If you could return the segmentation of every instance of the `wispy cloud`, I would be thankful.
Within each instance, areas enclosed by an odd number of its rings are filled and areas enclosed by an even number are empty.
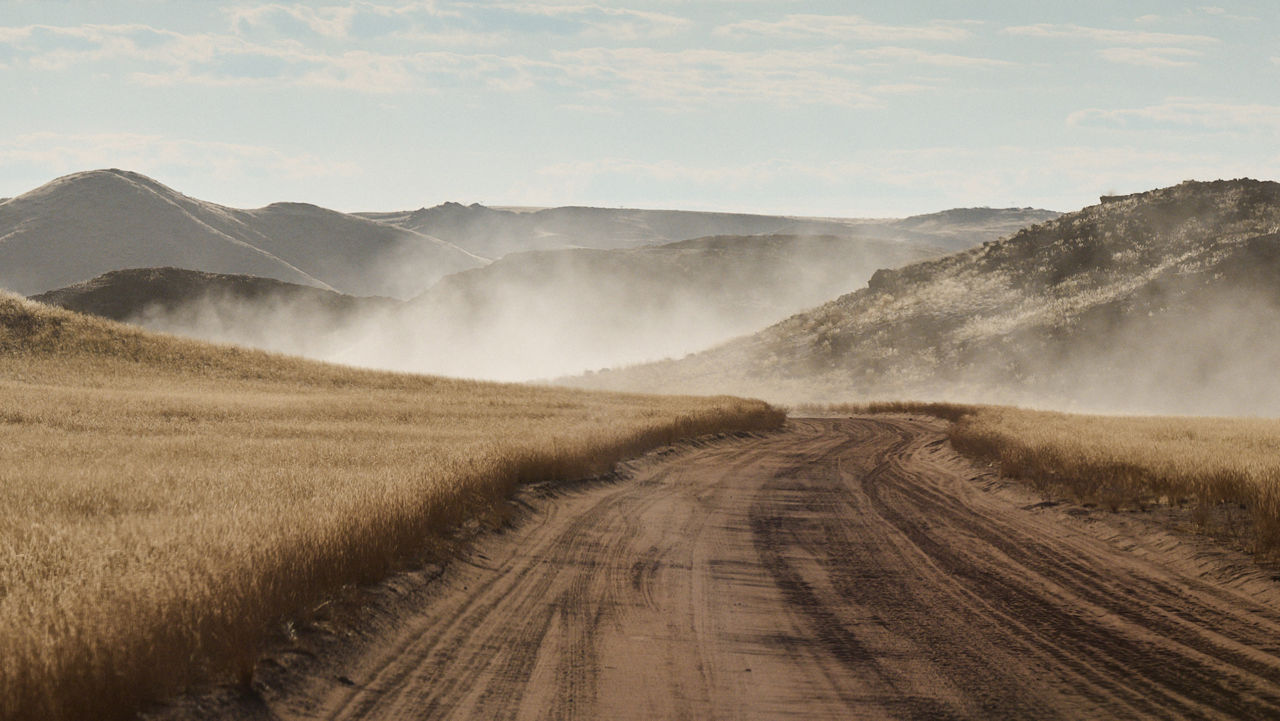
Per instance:
[[[352,2],[319,6],[301,3],[272,3],[236,6],[226,10],[232,30],[239,34],[251,34],[258,31],[268,31],[294,37],[307,34],[333,39],[345,39],[355,35],[375,36],[401,31],[413,31],[424,19],[459,18],[457,11],[441,9],[434,1],[388,4],[357,0]]]
[[[144,170],[160,169],[183,170],[219,177],[236,178],[255,173],[266,172],[293,179],[352,176],[360,172],[354,164],[326,160],[311,154],[292,154],[276,148],[246,144],[175,138],[160,135],[129,133],[72,133],[36,132],[0,140],[0,165],[27,165],[56,173],[69,172],[98,167],[120,167]]]
[[[1202,52],[1188,48],[1172,47],[1145,47],[1139,48],[1123,47],[1100,49],[1099,54],[1103,59],[1116,63],[1152,67],[1185,67],[1197,65],[1193,59],[1203,56]]]
[[[1205,35],[1169,33],[1089,27],[1072,24],[1037,24],[1033,25],[1009,27],[1002,30],[1005,34],[1038,38],[1054,38],[1077,39],[1115,45],[1152,45],[1165,46],[1204,45],[1217,43],[1219,39]]]
[[[44,71],[64,70],[75,65],[117,63],[114,71],[137,83],[154,86],[197,85],[216,87],[325,87],[364,93],[430,92],[441,86],[469,82],[473,87],[510,92],[549,86],[595,99],[585,104],[598,105],[601,97],[649,100],[681,108],[729,99],[782,104],[877,105],[880,97],[866,90],[859,76],[864,69],[856,56],[838,48],[750,51],[695,49],[668,51],[645,47],[602,46],[552,51],[545,57],[443,49],[424,52],[381,52],[365,49],[334,50],[294,40],[257,40],[235,34],[185,34],[141,25],[7,28],[2,36],[24,47],[27,66]],[[864,59],[937,65],[991,64],[996,62],[892,47],[866,50]],[[43,34],[46,41],[32,40]]]
[[[902,65],[960,68],[1000,67],[1008,61],[894,45],[850,49],[839,43],[817,48],[724,49],[703,46],[670,51],[639,40],[682,32],[691,22],[675,15],[586,4],[460,4],[444,9],[428,3],[399,6],[357,2],[321,6],[275,3],[238,7],[226,12],[227,30],[190,33],[139,24],[0,27],[0,43],[14,50],[4,61],[37,71],[54,72],[92,65],[98,73],[144,86],[287,87],[340,89],[363,94],[429,93],[459,87],[506,92],[545,90],[577,96],[559,105],[601,106],[600,99],[654,101],[669,110],[732,100],[786,105],[879,106],[887,96],[919,91],[929,85],[910,78],[887,76],[886,68]],[[964,23],[901,26],[877,24],[855,17],[842,17],[833,25],[866,40],[950,39],[968,35]],[[476,24],[459,12],[568,19],[576,42],[529,47],[540,31],[500,22]],[[392,19],[373,41],[362,35],[362,16]],[[812,16],[789,16],[788,28],[819,27]],[[524,54],[512,49],[512,37],[522,38]],[[725,32],[773,32],[730,27]]]
[[[1191,98],[1171,98],[1160,104],[1139,108],[1117,109],[1102,109],[1094,108],[1077,111],[1067,117],[1068,125],[1102,127],[1121,129],[1148,129],[1153,126],[1220,131],[1280,131],[1280,105],[1223,103]]]
[[[256,27],[270,26],[274,28],[287,23],[325,37],[340,38],[348,36],[352,21],[359,10],[354,5],[321,7],[312,7],[304,5],[267,4],[258,6],[233,8],[228,10],[234,30],[244,32]]]
[[[512,87],[513,79],[529,86],[528,76],[533,68],[547,65],[522,56],[446,51],[390,53],[359,49],[332,51],[297,41],[260,42],[232,34],[205,33],[187,34],[141,25],[86,25],[69,27],[37,26],[0,29],[0,40],[25,50],[21,58],[30,69],[55,72],[90,63],[104,69],[113,61],[120,76],[150,86],[199,85],[218,87],[267,87],[282,86],[339,88],[362,93],[393,93],[433,90],[433,81],[445,77],[475,81],[481,87]]]
[[[721,26],[714,32],[719,35],[739,37],[760,36],[801,39],[814,38],[876,42],[933,41],[953,41],[969,38],[968,22],[938,21],[921,25],[894,25],[877,23],[856,15],[791,14],[777,21],[749,20]]]
[[[778,104],[820,104],[854,106],[877,105],[880,99],[867,92],[856,76],[861,68],[838,51],[827,49],[811,51],[783,50],[740,52],[707,49],[664,51],[647,48],[598,48],[551,53],[553,60],[569,77],[599,87],[599,94],[610,97],[623,96],[650,100],[678,107],[730,99],[757,101]]]
[[[1090,27],[1071,24],[1038,24],[1005,28],[1002,32],[1009,35],[1046,39],[1063,39],[1109,45],[1097,51],[1100,58],[1113,63],[1156,68],[1173,68],[1193,66],[1204,53],[1199,48],[1216,44],[1219,40],[1208,35],[1155,32],[1150,31]],[[1159,16],[1143,16],[1136,21],[1145,24],[1160,21]]]
[[[87,24],[75,26],[35,25],[0,28],[0,43],[10,45],[21,59],[32,68],[42,70],[61,70],[75,65],[118,60],[130,60],[166,64],[196,61],[221,53],[235,52],[245,47],[243,43],[233,38],[201,33],[188,35],[141,24]]]
[[[582,113],[595,115],[612,116],[621,116],[622,112],[617,108],[605,105],[567,104],[559,106],[559,109],[576,113]]]
[[[1104,8],[1081,8],[1070,23],[1024,24],[1010,9],[986,8],[983,22],[939,19],[897,0],[818,11],[811,2],[734,0],[437,0],[249,0],[175,8],[151,0],[122,0],[121,22],[92,21],[105,15],[68,4],[25,3],[24,26],[0,27],[0,69],[24,110],[3,116],[7,132],[0,142],[0,177],[30,177],[112,164],[192,179],[208,172],[238,179],[225,185],[268,199],[275,178],[342,177],[324,158],[336,149],[316,139],[348,132],[342,147],[359,148],[362,166],[395,186],[357,190],[339,180],[330,180],[330,198],[365,192],[356,203],[383,204],[377,193],[453,195],[462,191],[493,198],[518,177],[541,202],[625,202],[664,197],[669,204],[763,202],[775,207],[841,208],[853,197],[907,203],[1035,202],[1037,189],[1143,188],[1192,176],[1274,172],[1280,118],[1268,84],[1280,70],[1280,54],[1265,36],[1266,20],[1248,24],[1230,17],[1244,6],[1269,21],[1276,11],[1265,4],[1206,0],[1135,19]],[[208,99],[198,107],[166,109],[165,128],[218,128],[220,143],[153,135],[118,135],[99,131],[142,128],[133,109],[191,94],[169,90],[194,88]],[[1060,149],[980,147],[994,137],[1023,138],[1027,127],[1056,125]],[[443,179],[405,169],[403,147],[413,147],[427,163],[459,167]],[[67,116],[76,99],[106,95],[120,99],[99,116]],[[255,124],[239,123],[245,96],[237,88],[269,89],[251,94],[265,109]],[[1064,66],[1091,72],[1087,89],[1060,82]],[[956,118],[934,132],[921,131],[923,115]],[[421,117],[440,111],[450,142]],[[1100,137],[1136,150],[1090,151]],[[532,169],[544,156],[567,162],[538,174]],[[289,129],[307,121],[324,131],[294,137]],[[507,114],[539,118],[509,132]],[[257,146],[264,137],[289,138],[275,151]],[[314,111],[323,104],[350,107],[339,116]],[[32,134],[49,127],[91,135]],[[919,149],[923,142],[954,144],[952,149]],[[1143,75],[1159,93],[1141,96]],[[1223,151],[1196,156],[1186,152],[1200,147]],[[631,130],[635,122],[647,124],[642,139]],[[1063,103],[1080,110],[1064,121]],[[1037,87],[1035,103],[1020,92]]]
[[[1135,22],[1143,24],[1151,24],[1178,19],[1190,19],[1203,21],[1210,18],[1219,20],[1242,21],[1257,21],[1258,17],[1237,14],[1230,12],[1226,9],[1218,6],[1201,6],[1196,8],[1188,8],[1179,13],[1171,15],[1147,14],[1135,18]]]
[[[444,47],[489,49],[511,45],[513,41],[512,33],[505,31],[477,31],[455,28],[433,30],[421,29],[398,30],[390,33],[389,38],[426,47]]]
[[[689,29],[694,25],[689,19],[670,14],[591,4],[543,4],[526,2],[522,3],[468,4],[467,7],[481,7],[489,11],[500,10],[516,15],[544,17],[567,21],[576,26],[579,34],[585,37],[620,42],[630,42],[645,39],[668,37]]]
[[[930,52],[913,48],[886,46],[855,51],[856,57],[873,60],[904,62],[943,67],[963,68],[972,67],[994,67],[1011,66],[1015,63],[1004,60],[982,57]]]
[[[1224,20],[1241,21],[1249,22],[1259,20],[1255,16],[1233,13],[1224,8],[1217,6],[1201,6],[1190,12],[1209,16]]]

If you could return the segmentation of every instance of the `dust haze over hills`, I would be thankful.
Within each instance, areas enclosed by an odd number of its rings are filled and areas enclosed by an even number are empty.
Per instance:
[[[579,247],[605,249],[619,249],[720,235],[829,235],[925,244],[948,250],[967,248],[980,240],[1009,234],[1028,224],[1056,217],[1056,212],[1028,208],[1012,209],[969,208],[952,210],[904,219],[828,219],[685,211],[572,207],[521,210],[489,208],[478,204],[466,206],[452,202],[429,208],[396,213],[364,213],[360,215],[438,237],[474,253],[495,259],[511,252]]]
[[[148,329],[298,355],[334,354],[349,338],[352,327],[376,322],[395,313],[402,304],[391,298],[350,296],[333,291],[254,276],[219,274],[168,267],[111,271],[93,279],[53,291],[31,296],[33,300],[88,314],[140,325]]]
[[[542,379],[587,369],[681,355],[753,330],[865,283],[875,269],[937,255],[939,250],[925,246],[824,236],[719,236],[665,245],[618,250],[572,249],[511,254],[485,267],[447,276],[425,293],[405,303],[378,297],[361,298],[275,280],[168,268],[115,271],[32,299],[172,333],[370,367],[502,380]]]
[[[78,282],[40,299],[170,332],[367,366],[507,380],[531,380],[690,353],[768,324],[861,286],[879,268],[892,267],[999,237],[1057,213],[1033,209],[961,209],[904,219],[872,220],[812,219],[678,211],[572,208],[520,212],[450,204],[414,212],[350,215],[302,204],[277,203],[258,210],[237,210],[195,200],[137,174],[113,170],[73,174],[0,205],[0,286],[44,290],[57,278]],[[413,299],[402,305],[366,299],[337,300],[328,291]],[[264,276],[286,282],[270,285],[236,275]],[[163,265],[161,270],[99,273]]]
[[[570,249],[509,254],[486,267],[449,276],[407,305],[393,324],[372,330],[370,342],[353,345],[376,355],[344,358],[362,364],[386,364],[385,348],[399,346],[404,370],[429,368],[434,372],[510,380],[551,378],[568,366],[581,370],[683,355],[750,331],[861,285],[876,268],[898,265],[940,253],[929,246],[828,236],[785,236],[718,236],[662,245],[618,250]]]
[[[868,286],[746,337],[681,360],[623,369],[572,380],[583,386],[704,393],[726,391],[783,400],[827,401],[888,398],[943,398],[1099,410],[1209,414],[1280,415],[1280,389],[1274,382],[1280,347],[1280,184],[1247,180],[1184,184],[1123,197],[1104,197],[1102,203],[1023,230],[1008,238],[941,258],[875,274]]]
[[[48,301],[176,333],[372,367],[506,380],[562,379],[572,385],[654,392],[732,393],[788,402],[907,398],[994,402],[1094,410],[1276,415],[1280,412],[1280,391],[1266,381],[1280,358],[1280,184],[1247,180],[1196,182],[1115,198],[1064,216],[1032,209],[957,209],[913,218],[872,221],[583,208],[514,211],[452,204],[411,212],[354,216],[294,203],[241,212],[189,198],[144,177],[118,170],[71,175],[0,205],[0,282],[30,287],[106,265],[159,264],[174,256],[176,268],[115,272],[40,297]],[[726,232],[668,242],[675,235],[711,228]],[[404,298],[353,297],[334,291]]]

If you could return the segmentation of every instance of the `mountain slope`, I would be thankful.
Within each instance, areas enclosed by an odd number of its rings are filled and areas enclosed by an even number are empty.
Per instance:
[[[113,169],[83,172],[66,176],[0,204],[0,286],[25,294],[40,292],[82,281],[108,271],[139,267],[174,266],[209,272],[254,275],[357,294],[414,295],[447,273],[481,265],[483,260],[439,240],[403,229],[303,204],[279,204],[256,210],[233,209],[191,198],[140,174]]]
[[[487,260],[434,237],[308,204],[298,203],[274,203],[260,209],[241,211],[254,233],[255,245],[289,260],[346,293],[357,295],[384,295],[411,298],[445,275],[484,265]]]
[[[517,211],[491,208],[476,204],[447,203],[430,208],[394,213],[364,213],[360,215],[435,236],[486,257],[497,258],[512,252],[577,247],[604,249],[626,248],[717,235],[831,235],[912,242],[955,250],[1014,232],[1027,225],[1057,217],[1055,212],[1028,208],[1016,209],[972,208],[898,220],[832,219],[686,211],[569,207]]]
[[[1280,414],[1280,397],[1264,379],[1280,361],[1280,209],[1280,184],[1247,180],[1182,185],[1115,198],[974,249],[892,271],[879,271],[864,289],[785,320],[761,332],[683,360],[619,370],[572,381],[579,385],[677,392],[732,391],[795,400],[834,400],[896,397],[945,398],[1149,411]]]

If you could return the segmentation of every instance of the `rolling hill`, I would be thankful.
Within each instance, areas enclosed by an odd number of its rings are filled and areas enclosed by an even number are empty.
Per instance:
[[[702,393],[727,391],[789,401],[829,401],[902,397],[939,398],[1100,409],[1219,414],[1280,414],[1280,396],[1263,380],[1280,361],[1280,184],[1247,180],[1193,182],[1133,195],[1103,198],[1103,202],[973,249],[898,269],[877,272],[864,288],[745,337],[681,360],[614,370],[568,381],[581,386]]]
[[[466,206],[453,202],[414,211],[386,213],[363,213],[359,215],[438,237],[485,257],[497,258],[512,252],[572,248],[620,249],[719,235],[829,235],[915,243],[958,250],[1057,216],[1055,212],[1029,208],[992,209],[984,208],[960,209],[902,219],[833,219],[685,211],[575,207],[536,209],[498,209],[476,204]]]
[[[0,204],[0,287],[25,294],[37,293],[80,282],[109,271],[131,268],[170,266],[215,273],[254,275],[360,295],[414,296],[446,274],[482,265],[486,261],[443,241],[412,231],[305,204],[278,203],[251,210],[234,209],[191,198],[137,173],[112,169],[89,171],[65,176]]]
[[[146,268],[114,271],[68,287],[32,296],[31,300],[83,313],[139,325],[151,330],[305,356],[323,357],[342,345],[347,331],[357,323],[370,322],[395,312],[402,304],[390,298],[351,296],[324,289],[253,276],[208,273],[176,268]]]

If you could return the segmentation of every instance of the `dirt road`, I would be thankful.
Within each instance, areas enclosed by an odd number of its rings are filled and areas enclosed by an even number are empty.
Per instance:
[[[1018,502],[1016,492],[993,490],[947,447],[941,423],[895,417],[792,420],[785,432],[762,437],[724,440],[639,462],[626,480],[584,486],[547,495],[515,529],[483,540],[469,558],[446,573],[429,604],[343,670],[270,695],[271,714],[278,718],[369,719],[823,719],[1280,718],[1280,597],[1272,580],[1242,571],[1238,575],[1162,536],[1130,536],[1105,524]]]

